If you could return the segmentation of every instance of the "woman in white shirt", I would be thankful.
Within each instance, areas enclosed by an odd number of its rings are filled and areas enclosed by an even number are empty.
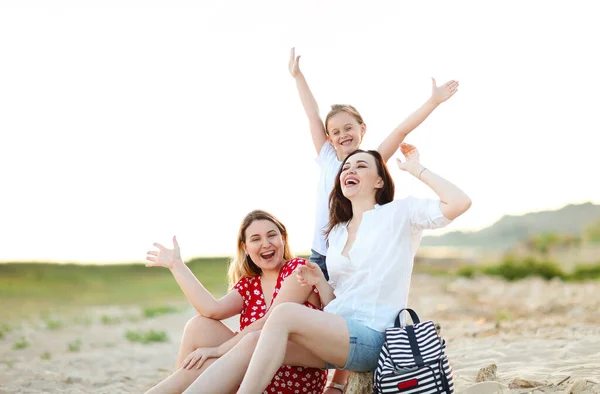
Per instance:
[[[195,392],[210,393],[234,391],[243,375],[243,380],[237,392],[255,394],[263,391],[282,364],[310,367],[346,369],[356,371],[373,371],[376,367],[386,327],[390,327],[400,310],[407,306],[408,291],[415,253],[421,238],[422,230],[443,227],[466,211],[471,205],[470,198],[456,186],[429,170],[420,163],[416,147],[402,143],[400,148],[407,160],[402,163],[398,158],[398,167],[421,180],[437,194],[439,199],[419,199],[411,197],[394,201],[394,183],[381,156],[377,151],[355,151],[344,160],[330,198],[329,248],[327,253],[330,281],[326,281],[320,268],[313,262],[297,269],[298,280],[303,284],[317,287],[326,313],[314,311],[295,303],[284,303],[275,307],[264,326],[248,367],[230,364],[230,368],[226,368],[227,358],[223,358],[211,365],[194,385]],[[239,346],[254,346],[242,341]]]

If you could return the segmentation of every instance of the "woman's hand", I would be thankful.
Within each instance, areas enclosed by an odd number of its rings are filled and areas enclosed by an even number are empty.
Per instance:
[[[290,74],[295,78],[301,74],[301,72],[299,66],[299,62],[300,56],[295,57],[295,48],[293,48],[292,47],[290,56],[289,65],[288,64]]]
[[[315,263],[307,261],[305,265],[301,265],[297,267],[295,271],[296,277],[299,283],[303,286],[313,286],[317,285],[320,281],[325,280],[324,274],[319,266]]]
[[[447,82],[441,86],[437,86],[434,78],[432,78],[432,93],[431,98],[436,104],[440,104],[447,100],[455,94],[457,90],[459,85],[458,81],[452,80]]]
[[[402,162],[399,158],[396,159],[397,163],[399,169],[403,171],[407,171],[414,175],[418,177],[420,171],[426,167],[421,166],[419,153],[415,146],[405,143],[400,144],[400,149],[402,153],[405,157],[406,161]]]
[[[172,269],[175,265],[179,263],[183,264],[180,253],[180,249],[175,236],[173,238],[174,249],[169,249],[160,244],[156,243],[152,244],[159,250],[155,251],[151,250],[147,252],[146,260],[151,262],[146,264],[146,267],[154,267],[158,266],[167,268]]]
[[[206,360],[213,358],[217,358],[222,356],[219,351],[217,347],[212,347],[208,348],[201,348],[197,349],[188,355],[186,359],[182,362],[181,368],[191,370],[196,365],[196,369],[200,369]]]

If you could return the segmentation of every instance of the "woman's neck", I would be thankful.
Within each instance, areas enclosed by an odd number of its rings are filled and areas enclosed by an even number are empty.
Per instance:
[[[352,220],[357,221],[361,220],[364,212],[374,209],[376,202],[374,198],[367,198],[369,199],[351,200],[352,208]]]
[[[277,269],[264,270],[263,268],[261,275],[260,274],[261,278],[266,279],[272,279],[278,277],[279,273],[280,270],[283,265],[284,262],[282,262],[278,267]]]

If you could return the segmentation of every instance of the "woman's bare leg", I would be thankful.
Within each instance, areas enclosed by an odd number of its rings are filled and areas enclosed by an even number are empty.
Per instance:
[[[335,365],[344,366],[350,349],[348,327],[345,319],[339,316],[307,308],[302,305],[291,303],[282,303],[275,308],[265,324],[238,393],[243,394],[254,394],[262,392],[267,386],[279,367],[285,362],[291,365],[301,365],[285,359],[288,339],[316,356],[314,360],[324,360]],[[301,366],[323,368],[323,361],[314,364]],[[289,359],[293,356],[289,354]]]
[[[248,334],[232,349],[226,354],[214,362],[214,364],[203,373],[188,389],[185,393],[204,394],[220,394],[228,392],[235,392],[242,380],[250,362],[250,360],[258,342],[261,332],[254,332]],[[303,347],[292,342],[288,342],[285,356],[283,364],[289,365],[306,366],[308,365],[320,368],[325,368],[325,362]],[[273,379],[271,375],[269,382]]]
[[[183,361],[192,351],[202,347],[214,347],[220,345],[234,336],[234,334],[229,328],[219,321],[207,318],[197,315],[186,323],[177,361],[176,371],[164,380],[147,392],[147,394],[153,394],[182,393],[202,373],[217,359],[208,359],[199,370],[195,367],[189,370],[180,368]]]

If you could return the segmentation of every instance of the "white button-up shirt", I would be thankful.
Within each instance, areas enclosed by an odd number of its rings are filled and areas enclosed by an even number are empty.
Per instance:
[[[448,225],[451,221],[444,216],[441,210],[439,200],[409,197],[401,200],[395,200],[382,206],[376,205],[373,210],[364,212],[354,243],[349,252],[350,260],[341,254],[348,240],[347,223],[340,223],[330,233],[326,264],[330,275],[329,283],[334,289],[335,298],[323,309],[327,312],[356,320],[377,331],[385,331],[385,328],[393,326],[396,317],[401,309],[407,307],[407,302],[414,257],[421,239],[423,229],[434,229]]]

